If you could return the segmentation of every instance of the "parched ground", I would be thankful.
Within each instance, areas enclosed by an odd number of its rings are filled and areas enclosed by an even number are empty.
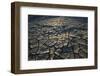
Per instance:
[[[28,18],[29,18],[28,23],[29,21],[28,26],[28,60],[48,60],[65,59],[72,59],[87,58],[88,56],[88,27],[87,29],[88,25],[88,18],[86,17],[75,17],[53,16],[37,16],[39,15],[35,16],[29,15]]]

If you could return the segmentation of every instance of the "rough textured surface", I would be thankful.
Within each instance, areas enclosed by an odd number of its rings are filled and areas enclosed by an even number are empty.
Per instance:
[[[28,60],[47,60],[64,59],[70,59],[83,58],[87,58],[88,56],[88,45],[87,47],[88,41],[88,32],[87,34],[88,28],[87,29],[88,25],[88,18],[86,17],[75,17],[59,16],[45,16],[33,15],[29,15],[28,18]]]

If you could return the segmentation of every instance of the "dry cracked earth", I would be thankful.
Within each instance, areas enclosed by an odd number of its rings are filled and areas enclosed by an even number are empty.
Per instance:
[[[87,58],[88,56],[88,18],[86,17],[77,17],[61,16],[50,16],[34,15],[28,15],[28,58],[29,62],[31,60],[49,60],[66,59],[74,59]]]

